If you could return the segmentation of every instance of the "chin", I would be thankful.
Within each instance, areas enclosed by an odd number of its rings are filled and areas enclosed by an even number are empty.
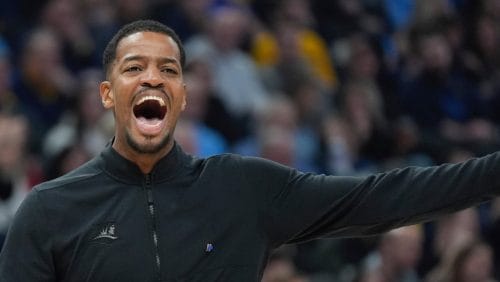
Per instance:
[[[168,134],[164,136],[161,140],[157,141],[150,137],[144,137],[142,141],[138,141],[131,136],[130,134],[126,134],[126,140],[128,145],[131,149],[137,153],[142,154],[155,154],[160,152],[166,148],[171,142],[171,138]]]

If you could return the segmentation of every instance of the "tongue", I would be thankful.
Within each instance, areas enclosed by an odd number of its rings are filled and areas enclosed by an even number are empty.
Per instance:
[[[147,119],[143,117],[138,117],[140,118],[136,118],[136,120],[139,131],[144,134],[149,135],[155,135],[159,133],[161,129],[162,120],[161,120],[157,118]]]

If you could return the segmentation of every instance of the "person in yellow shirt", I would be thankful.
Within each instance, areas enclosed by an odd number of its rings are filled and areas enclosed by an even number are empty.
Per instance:
[[[318,77],[324,84],[327,88],[334,88],[338,85],[338,80],[332,59],[328,50],[328,45],[322,37],[310,27],[310,22],[307,15],[310,10],[306,1],[300,0],[292,0],[290,1],[283,1],[275,7],[272,17],[273,21],[270,25],[270,29],[259,29],[254,35],[252,39],[250,50],[252,56],[259,66],[264,67],[269,67],[274,66],[283,60],[296,59],[302,59],[308,66],[314,75]],[[301,11],[300,13],[293,11]]]

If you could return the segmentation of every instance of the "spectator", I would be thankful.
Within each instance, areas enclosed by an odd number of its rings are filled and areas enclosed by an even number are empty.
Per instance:
[[[433,282],[494,282],[496,281],[493,276],[493,252],[491,246],[484,242],[480,241],[471,241],[459,246],[454,255],[449,261],[447,265],[444,265],[442,271],[439,276],[432,276],[426,281]]]
[[[436,30],[424,31],[417,36],[416,42],[418,49],[418,55],[422,64],[420,69],[415,76],[403,82],[403,86],[400,93],[403,107],[430,139],[440,138],[446,142],[461,143],[471,143],[490,138],[493,132],[492,124],[481,116],[479,93],[477,85],[465,75],[461,69],[454,68],[452,62],[453,57],[449,43],[441,32]]]
[[[293,257],[296,255],[297,249],[292,245],[286,245],[274,250],[270,258],[267,266],[264,272],[261,282],[309,282],[316,281],[306,275],[301,274],[299,270],[296,267],[293,261]]]
[[[20,111],[20,106],[17,98],[13,91],[12,87],[13,87],[11,79],[12,77],[13,67],[8,47],[0,38],[0,112],[7,113],[15,113]]]
[[[265,104],[269,96],[264,87],[258,75],[256,66],[251,57],[240,49],[244,35],[248,32],[249,16],[245,11],[240,8],[233,6],[223,6],[214,9],[210,14],[207,24],[207,31],[187,41],[185,46],[188,61],[199,58],[203,59],[208,61],[213,71],[214,87],[216,92],[232,115],[236,116],[240,119],[249,118]]]
[[[83,14],[79,12],[78,2],[73,0],[50,0],[41,12],[41,21],[40,26],[49,29],[57,35],[61,43],[63,62],[74,72],[90,66],[96,63],[93,59],[93,55],[95,44],[88,28],[83,19]]]
[[[60,155],[61,151],[75,144],[79,144],[83,146],[83,150],[94,157],[111,139],[113,134],[112,125],[113,127],[112,114],[105,111],[101,104],[101,100],[97,89],[95,85],[100,81],[103,75],[100,70],[90,68],[82,71],[79,75],[79,90],[73,105],[65,110],[64,114],[59,123],[50,129],[45,138],[43,144],[43,155],[47,160]]]
[[[445,217],[437,221],[435,230],[430,238],[431,242],[431,250],[427,250],[424,256],[425,260],[422,265],[424,273],[427,273],[426,278],[427,281],[438,281],[447,275],[449,266],[460,249],[465,245],[476,240],[480,240],[481,234],[480,235],[479,215],[477,209],[471,208],[466,210],[455,213]],[[425,264],[435,266],[430,270],[426,269]],[[427,252],[433,252],[430,254]]]
[[[190,87],[191,91],[199,91],[198,95],[202,97],[206,100],[206,104],[202,103],[198,104],[199,108],[197,109],[199,117],[206,125],[220,132],[229,144],[227,145],[232,145],[248,135],[250,130],[249,126],[245,120],[231,114],[223,102],[216,93],[213,80],[213,75],[207,62],[202,59],[198,59],[190,62],[190,63],[187,67],[185,75],[191,76],[195,81],[194,85]]]
[[[350,130],[354,133],[353,141],[364,158],[369,161],[383,162],[391,157],[393,153],[393,140],[386,116],[384,110],[384,105],[378,88],[373,83],[361,81],[358,82],[354,80],[346,84],[339,95],[338,100],[339,112],[347,120]]]
[[[454,6],[451,3],[451,1],[443,0],[420,0],[415,2],[415,6],[414,13],[412,19],[412,26],[424,26],[432,23],[439,19],[450,16],[455,14]]]
[[[31,127],[30,150],[36,153],[40,153],[42,141],[47,131],[58,122],[68,104],[75,88],[75,80],[70,72],[64,64],[62,60],[62,51],[60,42],[54,33],[45,29],[39,29],[33,31],[25,43],[23,51],[20,60],[19,68],[15,74],[13,84],[13,89],[22,107],[22,112],[26,116]]]
[[[204,124],[203,119],[207,110],[209,94],[206,89],[203,80],[194,74],[188,73],[184,75],[184,80],[187,86],[187,99],[190,106],[184,110],[177,125],[175,135],[177,142],[189,153],[197,156],[204,157],[227,152],[227,143],[220,133]]]
[[[415,282],[420,281],[416,270],[421,253],[421,249],[423,238],[423,234],[420,226],[413,225],[396,229],[389,232],[382,236],[378,245],[374,251],[367,256],[363,263],[360,281],[363,282]]]
[[[389,118],[397,119],[403,114],[400,108],[401,103],[397,94],[397,71],[386,66],[380,53],[378,44],[365,35],[357,33],[346,39],[348,51],[346,53],[345,60],[339,70],[343,84],[348,84],[352,81],[358,82],[364,84],[369,84],[374,88],[379,89],[383,113]]]
[[[465,51],[466,53],[464,60],[465,67],[472,77],[479,85],[480,97],[485,109],[485,116],[495,122],[500,121],[500,116],[496,110],[500,104],[500,85],[499,81],[500,73],[500,53],[498,50],[498,43],[500,39],[500,30],[497,25],[495,18],[489,14],[482,13],[473,19],[473,23],[470,28],[469,41],[469,45]]]
[[[33,185],[42,181],[39,174],[35,174],[35,170],[32,170],[32,160],[27,150],[27,146],[29,131],[27,122],[24,117],[17,115],[9,115],[1,114],[0,117],[0,246],[2,245],[10,223],[18,207]]]
[[[328,169],[331,173],[348,174],[356,174],[361,172],[378,171],[377,164],[389,159],[394,152],[394,143],[387,120],[384,114],[383,106],[381,98],[377,88],[372,84],[361,81],[357,83],[352,81],[343,86],[337,99],[338,105],[338,112],[326,120],[324,132],[328,155],[326,161]]]
[[[284,257],[280,257],[278,258],[271,258],[265,270],[263,275],[262,282],[307,282],[312,281],[307,277],[298,273],[292,261]]]
[[[238,153],[255,156],[264,156],[281,163],[295,166],[308,171],[314,170],[316,168],[312,155],[306,155],[305,152],[309,152],[308,146],[302,131],[299,126],[298,121],[297,109],[293,103],[287,96],[273,97],[265,108],[257,115],[256,126],[252,135],[235,146],[234,150]],[[299,144],[303,144],[302,151],[296,149]]]
[[[176,30],[181,40],[186,41],[197,34],[202,33],[207,25],[206,21],[206,17],[200,16],[208,13],[213,0],[194,0],[172,1],[154,1],[151,7],[151,13],[152,18],[164,23]]]
[[[112,3],[117,11],[117,19],[119,24],[124,24],[132,21],[141,19],[148,16],[149,9],[152,1],[146,0],[117,0]]]
[[[314,0],[312,3],[313,11],[318,23],[318,28],[323,36],[331,46],[335,49],[337,44],[354,33],[362,32],[367,34],[374,35],[381,33],[384,29],[384,20],[381,14],[382,10],[371,9],[370,5],[375,6],[378,1],[344,0],[328,1]]]
[[[80,2],[81,13],[83,18],[84,24],[86,25],[94,43],[94,51],[92,54],[92,59],[93,65],[101,66],[101,55],[109,38],[118,30],[119,23],[118,16],[118,12],[112,0],[88,0]]]
[[[91,159],[92,155],[87,151],[86,151],[85,147],[78,143],[73,142],[67,145],[63,148],[58,151],[48,162],[48,168],[45,173],[47,179],[54,179],[62,175],[83,164],[87,161]]]
[[[267,17],[269,21],[270,30],[261,29],[254,34],[252,42],[251,51],[254,59],[261,68],[274,68],[282,71],[286,71],[286,66],[291,63],[301,64],[311,71],[313,76],[317,78],[324,88],[331,90],[335,88],[338,84],[337,78],[332,59],[329,55],[327,44],[321,36],[315,32],[312,26],[313,19],[309,1],[299,0],[286,1],[277,1],[276,6],[267,13]]]

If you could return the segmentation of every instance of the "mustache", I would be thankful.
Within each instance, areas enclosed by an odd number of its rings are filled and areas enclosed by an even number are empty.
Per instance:
[[[135,95],[137,95],[136,96],[148,91],[159,91],[164,94],[164,95],[168,97],[167,93],[163,87],[163,85],[151,86],[153,85],[143,85]]]
[[[171,100],[171,96],[166,92],[163,86],[163,85],[154,86],[148,85],[142,85],[140,89],[134,94],[131,103],[137,99],[137,96],[141,95],[142,93],[154,91],[158,91],[162,93],[166,100],[167,104],[170,104]]]

